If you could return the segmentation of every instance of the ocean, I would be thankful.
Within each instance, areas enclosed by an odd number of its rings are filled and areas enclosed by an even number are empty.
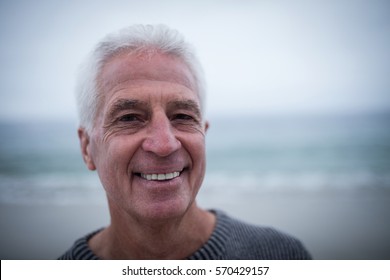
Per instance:
[[[248,116],[210,117],[211,126],[207,134],[207,171],[200,196],[208,197],[218,196],[221,192],[232,197],[239,197],[240,194],[261,195],[265,193],[316,192],[327,190],[355,191],[360,189],[371,190],[390,190],[390,114],[374,114],[354,115],[269,116]],[[70,121],[40,121],[0,121],[0,204],[58,204],[62,205],[82,203],[101,204],[106,200],[96,172],[88,171],[81,158],[75,123]]]

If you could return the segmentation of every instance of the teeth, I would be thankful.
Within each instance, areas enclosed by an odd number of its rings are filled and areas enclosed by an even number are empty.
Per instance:
[[[157,180],[159,181],[172,179],[178,177],[180,174],[180,172],[172,172],[174,173],[158,174],[146,174],[140,173],[141,177],[147,180]]]

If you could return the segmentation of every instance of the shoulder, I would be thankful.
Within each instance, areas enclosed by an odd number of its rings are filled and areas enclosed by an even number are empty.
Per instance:
[[[58,258],[58,260],[95,260],[99,259],[93,252],[88,245],[88,240],[101,231],[103,229],[99,229],[75,241],[71,248],[66,251],[63,255]]]
[[[224,223],[226,228],[229,228],[229,235],[225,247],[226,257],[229,259],[278,259],[282,260],[293,259],[311,259],[310,255],[303,245],[299,240],[292,236],[270,227],[255,226],[228,216],[223,213],[217,212],[217,215],[221,222]]]

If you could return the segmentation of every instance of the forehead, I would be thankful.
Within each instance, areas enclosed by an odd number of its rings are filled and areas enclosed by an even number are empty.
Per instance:
[[[146,53],[136,54],[122,53],[114,56],[105,63],[99,76],[99,87],[105,98],[109,98],[109,96],[115,89],[124,85],[138,84],[143,81],[156,82],[165,82],[179,85],[185,87],[191,91],[196,92],[195,80],[187,66],[179,59],[170,55],[155,52],[153,53],[148,52]]]

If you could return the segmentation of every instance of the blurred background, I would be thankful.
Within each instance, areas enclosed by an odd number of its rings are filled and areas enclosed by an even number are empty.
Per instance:
[[[230,215],[255,224],[275,227],[301,239],[315,259],[390,259],[390,72],[390,2],[385,0],[327,1],[233,1],[130,1],[53,1],[45,0],[29,1],[0,1],[0,226],[0,259],[53,259],[59,257],[80,236],[110,223],[104,194],[96,173],[87,171],[79,152],[77,134],[77,117],[73,90],[78,66],[96,42],[108,33],[134,23],[163,23],[180,31],[195,47],[204,68],[208,85],[207,116],[211,124],[207,137],[208,164],[206,177],[198,201],[203,207],[222,209]]]

